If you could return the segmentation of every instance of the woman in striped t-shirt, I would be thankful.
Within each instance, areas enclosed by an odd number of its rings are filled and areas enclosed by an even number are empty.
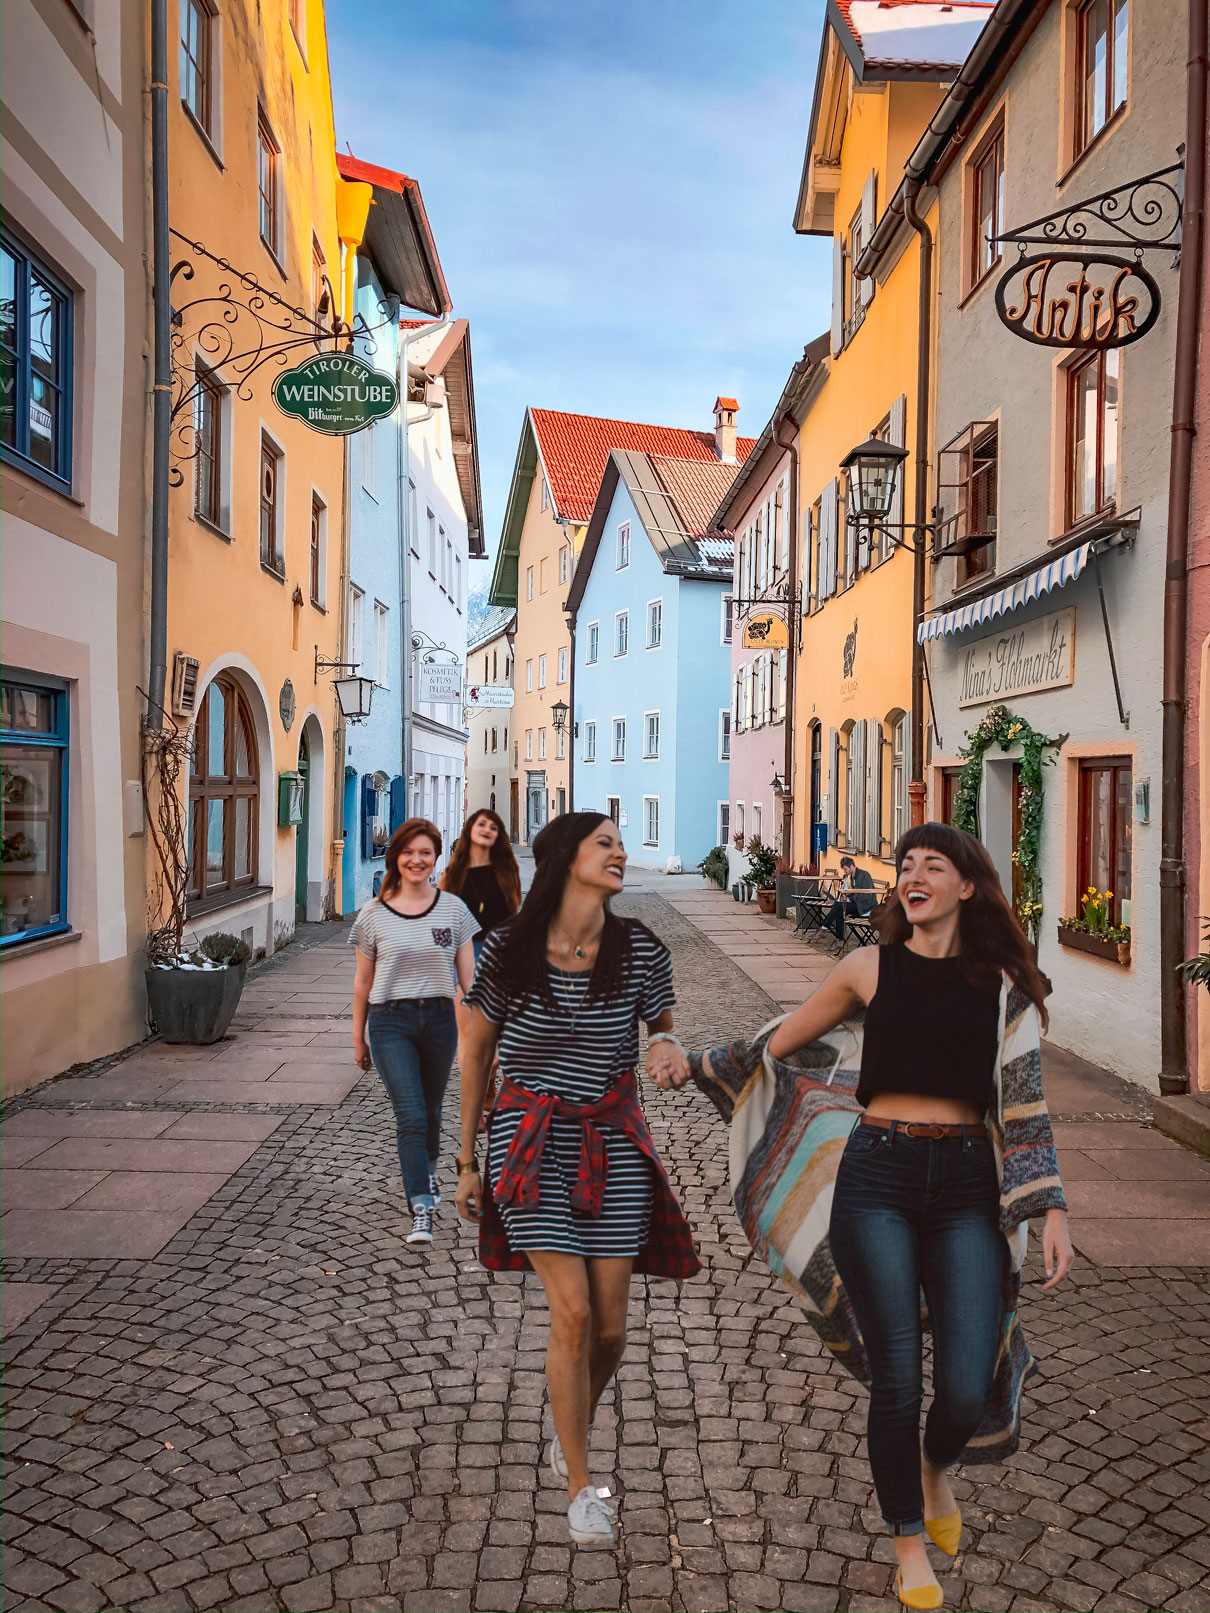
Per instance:
[[[353,999],[354,1058],[361,1069],[377,1068],[394,1111],[400,1169],[413,1219],[408,1243],[431,1243],[443,1101],[456,1049],[455,993],[466,990],[473,976],[473,939],[479,925],[459,897],[432,888],[431,879],[442,845],[440,831],[430,821],[413,817],[399,827],[386,847],[384,876],[378,897],[364,905],[349,937],[358,950]]]
[[[468,1001],[474,1012],[462,1059],[462,1134],[457,1201],[461,1215],[480,1222],[480,1255],[486,1267],[536,1270],[546,1291],[552,1321],[546,1367],[556,1436],[549,1451],[552,1469],[568,1483],[570,1537],[580,1544],[613,1544],[613,1522],[588,1478],[588,1439],[592,1413],[622,1358],[631,1272],[691,1277],[700,1266],[638,1105],[638,1019],[649,1031],[648,1074],[684,1080],[688,1063],[672,1031],[672,973],[668,949],[644,926],[611,913],[609,898],[622,890],[626,856],[617,828],[606,814],[579,811],[554,819],[534,840],[535,877],[518,917],[489,934]],[[490,1122],[486,1182],[474,1154],[488,1074],[497,1049],[502,1079]]]

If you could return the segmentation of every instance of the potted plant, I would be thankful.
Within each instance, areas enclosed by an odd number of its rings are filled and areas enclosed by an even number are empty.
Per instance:
[[[1210,991],[1210,918],[1203,918],[1202,922],[1205,941],[1205,951],[1179,965],[1179,970],[1186,985],[1201,985]]]
[[[1081,898],[1081,913],[1077,916],[1064,918],[1058,925],[1059,944],[1074,950],[1079,950],[1125,966],[1130,963],[1131,930],[1129,925],[1113,925],[1110,920],[1113,892],[1090,886]]]
[[[725,890],[727,885],[728,864],[726,849],[721,845],[713,848],[698,865],[698,871],[721,890]]]
[[[776,881],[779,860],[773,848],[767,846],[754,834],[747,843],[748,869],[743,876],[743,883],[751,890],[755,890],[761,913],[772,914],[776,911]]]
[[[182,781],[187,778],[193,736],[169,722],[162,728],[144,726],[141,774],[145,819],[156,862],[148,882],[148,930],[145,946],[149,1022],[167,1043],[215,1043],[226,1033],[240,1001],[251,952],[246,943],[234,935],[219,933],[207,936],[191,951],[183,945],[190,871]]]

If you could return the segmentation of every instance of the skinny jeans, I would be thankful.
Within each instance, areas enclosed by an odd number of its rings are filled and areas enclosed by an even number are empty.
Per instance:
[[[861,1123],[851,1133],[836,1178],[829,1238],[836,1269],[848,1293],[867,1352],[872,1377],[867,1429],[868,1454],[880,1508],[891,1533],[912,1534],[923,1532],[920,1419],[923,1396],[923,1343],[920,1298],[923,1289],[932,1331],[933,1397],[924,1427],[923,1452],[930,1464],[943,1468],[954,1464],[980,1425],[992,1387],[997,1354],[1002,1283],[1008,1250],[999,1226],[999,1182],[991,1143],[985,1138],[924,1139]]]
[[[394,1110],[400,1171],[411,1210],[434,1207],[429,1177],[435,1176],[439,1159],[443,1101],[457,1045],[457,1028],[453,1000],[446,997],[397,999],[368,1008],[367,1039],[373,1061]]]

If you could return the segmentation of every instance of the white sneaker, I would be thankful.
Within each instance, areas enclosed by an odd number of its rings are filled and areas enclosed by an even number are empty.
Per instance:
[[[610,1509],[601,1501],[594,1486],[588,1486],[580,1490],[568,1509],[569,1534],[572,1541],[583,1546],[613,1546],[615,1542],[614,1522]]]
[[[413,1213],[413,1223],[412,1228],[406,1239],[407,1244],[433,1243],[433,1233],[432,1229],[433,1213],[431,1209],[425,1208],[418,1208]]]

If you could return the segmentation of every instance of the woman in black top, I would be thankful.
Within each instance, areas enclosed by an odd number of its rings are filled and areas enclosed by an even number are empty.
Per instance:
[[[519,871],[503,820],[491,809],[479,809],[468,818],[451,854],[449,863],[439,882],[440,888],[462,899],[479,921],[479,933],[475,939],[475,955],[477,960],[487,934],[518,912],[522,900]]]
[[[908,830],[897,846],[898,882],[880,922],[880,945],[857,950],[838,964],[813,997],[781,1024],[768,1041],[768,1053],[779,1060],[865,1010],[859,1098],[865,1113],[849,1138],[836,1178],[829,1237],[836,1270],[848,1294],[868,1353],[872,1379],[867,1446],[879,1504],[894,1538],[900,1602],[912,1608],[940,1608],[943,1596],[925,1553],[925,1534],[952,1557],[958,1549],[962,1520],[946,1475],[980,1425],[994,1379],[1007,1246],[1000,1228],[999,1173],[983,1120],[995,1098],[1002,980],[1006,973],[1044,1023],[1046,989],[986,851],[971,835],[933,822]],[[1043,1242],[1049,1289],[1062,1279],[1073,1260],[1064,1209],[1046,1212]],[[922,1355],[920,1295],[923,1288],[933,1336],[933,1395],[921,1449]]]

